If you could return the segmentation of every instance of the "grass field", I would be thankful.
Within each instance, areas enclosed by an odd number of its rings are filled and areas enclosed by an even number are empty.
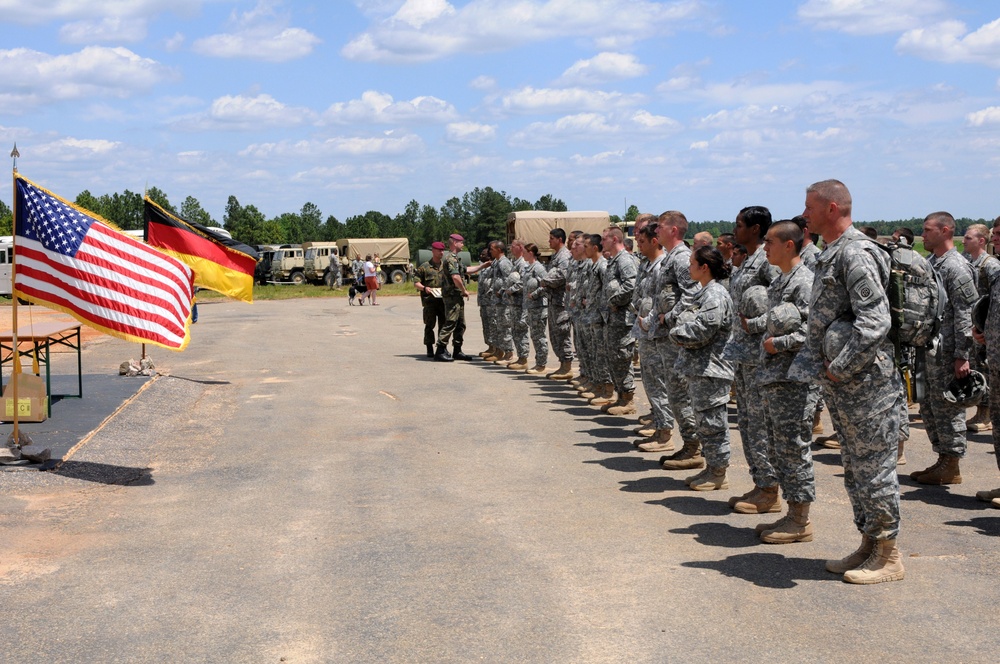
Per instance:
[[[263,285],[254,285],[254,300],[275,300],[309,298],[326,298],[347,297],[348,287],[344,286],[339,290],[332,290],[324,286],[306,284],[299,286],[290,284],[286,285]],[[412,282],[407,282],[400,284],[384,284],[378,293],[378,297],[395,296],[417,296],[417,292]],[[200,301],[223,299],[226,297],[213,291],[203,290],[196,295]],[[468,289],[474,294],[477,290],[477,282],[469,282]]]

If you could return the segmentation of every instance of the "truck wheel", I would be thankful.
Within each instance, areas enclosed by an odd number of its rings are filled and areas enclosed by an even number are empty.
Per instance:
[[[404,271],[400,269],[396,269],[391,272],[389,277],[392,283],[396,284],[400,284],[406,282],[406,275]]]
[[[384,272],[380,270],[381,271],[378,271],[376,275],[377,283],[380,285],[384,285],[386,281],[386,276]]]
[[[294,272],[291,277],[292,283],[296,285],[303,285],[306,280],[304,274],[301,272]]]

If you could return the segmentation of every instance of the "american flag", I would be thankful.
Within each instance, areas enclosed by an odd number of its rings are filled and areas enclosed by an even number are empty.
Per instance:
[[[67,313],[81,322],[128,341],[151,343],[178,351],[187,345],[193,291],[193,272],[179,261],[103,223],[100,217],[83,211],[17,175],[17,223],[15,243],[15,295]]]

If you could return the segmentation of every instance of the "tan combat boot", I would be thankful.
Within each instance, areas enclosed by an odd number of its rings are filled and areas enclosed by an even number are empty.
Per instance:
[[[606,413],[612,408],[617,406],[622,405],[623,401],[622,402],[623,396],[621,393],[618,393],[617,398],[604,404],[600,406],[601,411]]]
[[[654,418],[652,413],[644,415],[638,417],[638,422],[643,425],[652,425]]]
[[[727,471],[726,467],[715,468],[711,467],[707,467],[705,473],[701,479],[695,480],[688,484],[692,490],[699,491],[707,491],[727,489],[728,487]]]
[[[938,464],[927,472],[921,474],[914,478],[919,484],[936,485],[942,485],[961,484],[962,482],[959,465],[960,460],[959,457],[944,455],[939,455],[941,458]]]
[[[817,409],[814,414],[813,423],[812,434],[823,434],[825,429],[821,420],[821,411]]]
[[[733,506],[733,510],[738,513],[745,514],[759,514],[777,512],[782,511],[782,506],[777,485],[770,487],[760,487],[757,496],[738,501]]]
[[[590,392],[596,385],[590,378],[586,378],[579,384],[574,387],[580,393]]]
[[[511,363],[507,365],[507,368],[513,370],[524,370],[528,368],[528,357],[518,357],[516,361]]]
[[[636,412],[636,407],[634,401],[634,391],[624,392],[621,396],[620,404],[610,407],[607,412],[611,415],[616,416],[621,416],[633,414]]]
[[[860,566],[845,572],[843,578],[845,582],[855,584],[874,584],[884,582],[903,580],[905,576],[905,571],[895,539],[876,540],[873,550],[865,562]]]
[[[861,543],[858,549],[844,558],[837,560],[827,560],[825,564],[826,571],[836,574],[843,574],[860,566],[866,562],[872,551],[875,544],[875,539],[863,534]]]
[[[897,466],[906,465],[907,461],[905,455],[905,451],[904,449],[906,441],[905,439],[901,439],[898,444],[897,459]]]
[[[648,424],[641,424],[637,428],[633,429],[633,433],[643,438],[647,438],[654,435],[657,430],[652,423]],[[640,442],[647,442],[644,440],[636,442],[636,446]]]
[[[660,429],[644,440],[638,441],[636,446],[640,451],[648,453],[667,452],[672,452],[675,448],[671,441],[672,433],[672,429]]]
[[[692,441],[685,441],[681,450],[671,455],[660,458],[661,467],[666,470],[683,470],[701,468],[705,466],[705,460],[700,451],[700,443],[696,440]]]
[[[581,385],[585,382],[589,380],[586,376],[582,374],[572,377],[569,382],[572,386],[577,387]]]
[[[708,467],[705,467],[699,472],[693,475],[689,476],[684,479],[685,484],[690,487],[692,483],[698,482],[702,480],[712,470]]]
[[[763,531],[760,537],[763,542],[773,544],[780,544],[812,541],[814,532],[809,516],[810,503],[789,503],[787,519],[779,526],[770,530]]]
[[[483,360],[490,362],[494,362],[503,355],[503,352],[497,349],[495,349],[487,355],[483,356]]]
[[[477,354],[484,359],[486,356],[493,355],[495,351],[494,347],[492,345],[488,345],[488,349]]]
[[[728,499],[728,504],[731,509],[739,502],[756,500],[758,494],[760,490],[755,484],[752,489],[744,494],[737,496],[733,496]]]
[[[602,383],[595,388],[594,395],[596,395],[589,400],[590,405],[601,406],[612,402],[614,391],[613,387],[611,383]]]
[[[973,418],[967,422],[967,427],[968,431],[975,432],[992,431],[992,424],[990,414],[990,408],[988,404],[979,404],[977,408],[976,412]]]
[[[759,536],[764,532],[781,528],[790,517],[790,513],[786,512],[784,515],[775,521],[771,522],[765,522],[757,524],[754,529],[756,534]]]
[[[561,361],[559,369],[554,372],[549,374],[547,377],[554,380],[568,380],[573,377],[572,370],[572,363],[569,361]]]
[[[991,502],[996,499],[1000,499],[1000,488],[990,490],[976,492],[976,498],[981,501],[987,502]]]
[[[502,365],[510,362],[514,360],[512,351],[505,351],[494,360],[494,364]]]
[[[546,364],[537,364],[533,367],[526,370],[525,374],[536,375],[544,375],[547,370]]]
[[[580,392],[580,397],[588,401],[588,402],[593,399],[597,397],[600,393],[601,383],[591,383],[587,385],[586,389]]]

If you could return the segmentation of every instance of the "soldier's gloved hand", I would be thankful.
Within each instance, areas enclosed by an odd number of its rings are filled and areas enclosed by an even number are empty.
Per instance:
[[[769,354],[774,355],[778,353],[778,351],[774,345],[773,337],[769,337],[763,341],[763,346],[764,350]]]

